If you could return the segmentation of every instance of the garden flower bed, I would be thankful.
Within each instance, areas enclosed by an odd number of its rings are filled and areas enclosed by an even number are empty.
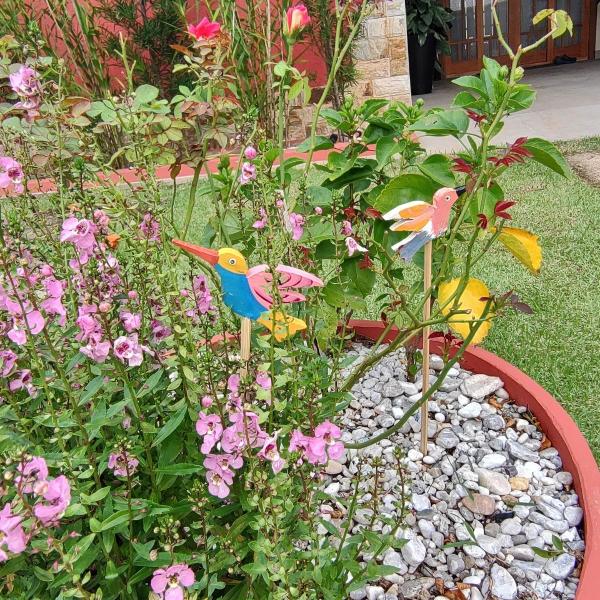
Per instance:
[[[35,52],[27,55],[10,35],[0,40],[0,67],[9,102],[0,105],[0,454],[4,465],[0,494],[0,594],[11,598],[316,600],[380,595],[395,585],[396,597],[418,595],[426,587],[453,600],[463,600],[471,577],[470,600],[477,600],[475,589],[511,600],[540,572],[534,589],[548,599],[575,591],[576,568],[585,549],[585,562],[593,564],[596,540],[579,540],[580,511],[559,457],[542,435],[544,431],[573,471],[575,484],[584,490],[569,440],[554,435],[560,428],[533,410],[544,426],[540,432],[525,410],[504,402],[500,380],[483,379],[493,400],[458,365],[505,311],[532,309],[512,291],[494,291],[472,275],[474,267],[496,242],[536,273],[541,268],[541,249],[535,234],[512,224],[511,210],[517,200],[506,198],[497,178],[517,162],[536,161],[563,176],[569,171],[557,149],[545,140],[520,138],[506,146],[494,145],[494,138],[508,114],[532,105],[534,95],[518,62],[550,37],[557,37],[573,26],[564,11],[544,11],[537,19],[549,18],[549,34],[514,52],[501,40],[512,60],[510,68],[486,58],[480,75],[456,81],[462,88],[451,110],[427,109],[374,99],[356,105],[349,97],[336,109],[323,106],[368,9],[368,2],[337,4],[332,72],[318,102],[309,137],[294,156],[285,153],[285,124],[291,101],[311,96],[308,78],[293,65],[294,46],[303,37],[311,19],[304,5],[273,10],[276,43],[268,49],[267,73],[256,81],[276,109],[276,132],[263,129],[255,106],[242,106],[233,72],[239,46],[230,44],[232,32],[208,18],[190,29],[176,72],[190,79],[171,100],[159,97],[158,87],[135,84],[135,66],[121,47],[125,84],[120,92],[99,99],[70,95],[64,63]],[[413,342],[432,328],[443,328],[433,375],[421,390],[406,380],[395,353],[406,347],[406,379],[417,373],[420,357]],[[351,317],[366,310],[368,298],[384,320],[371,339],[378,338],[365,361],[355,361],[347,353],[357,325]],[[417,473],[409,499],[415,515],[380,494],[380,458],[393,454],[398,479]],[[452,136],[464,140],[464,152],[452,157],[425,154],[417,135]],[[188,165],[192,170],[185,213],[176,216],[177,178]],[[422,456],[412,446],[420,409],[425,420],[431,407],[431,445],[424,434]],[[316,132],[320,116],[349,141],[341,147]],[[587,535],[594,530],[592,504],[582,495]],[[348,496],[343,460],[353,478],[356,494]],[[206,227],[192,230],[197,211],[206,211]],[[166,193],[160,177],[166,165],[174,184]],[[118,172],[123,162],[136,170],[135,182]],[[354,462],[358,451],[371,458],[362,472]],[[411,570],[423,576],[416,584],[405,577]],[[359,437],[355,419],[367,419]],[[217,163],[208,148],[221,147]],[[550,553],[542,566],[537,553]]]

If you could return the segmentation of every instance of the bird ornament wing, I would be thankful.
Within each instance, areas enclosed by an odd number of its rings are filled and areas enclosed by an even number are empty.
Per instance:
[[[314,275],[305,271],[292,267],[283,265],[279,265],[274,269],[278,275],[278,279],[277,286],[282,303],[292,303],[305,301],[306,297],[298,289],[314,287],[320,287],[324,285],[321,279]],[[274,302],[272,291],[273,279],[273,275],[269,270],[268,265],[262,264],[249,269],[247,276],[248,281],[251,289],[260,303],[267,308],[271,308]]]
[[[422,201],[414,201],[399,205],[384,215],[383,219],[397,221],[389,227],[393,231],[422,231],[429,225],[434,214],[434,209],[433,205]]]

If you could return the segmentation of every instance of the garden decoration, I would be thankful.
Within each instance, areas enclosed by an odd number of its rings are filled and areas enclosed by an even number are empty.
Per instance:
[[[241,317],[241,328],[240,343],[242,360],[245,365],[250,357],[250,345],[251,321],[257,321],[271,331],[278,342],[306,328],[306,323],[301,319],[286,314],[278,310],[271,310],[278,300],[285,304],[301,302],[307,298],[295,289],[301,288],[320,287],[324,285],[321,279],[305,271],[285,265],[278,265],[275,270],[280,276],[280,281],[275,284],[276,291],[273,295],[273,276],[269,271],[268,265],[264,264],[249,268],[243,255],[237,250],[230,248],[223,248],[217,251],[178,240],[173,240],[174,245],[207,262],[214,267],[220,278],[223,291],[223,301],[236,314]]]
[[[393,246],[406,261],[410,261],[418,250],[424,246],[424,294],[428,294],[431,287],[432,249],[432,240],[442,235],[447,231],[452,207],[463,190],[458,191],[452,188],[441,188],[433,195],[432,204],[421,201],[409,202],[398,206],[384,215],[383,219],[396,221],[389,229],[397,232],[406,231],[413,232],[404,239]],[[423,330],[422,371],[422,393],[425,394],[429,387],[429,342],[430,326],[426,326]],[[421,452],[427,455],[428,429],[428,411],[427,402],[421,406]],[[426,296],[423,307],[423,322],[429,322],[431,315],[431,301]]]

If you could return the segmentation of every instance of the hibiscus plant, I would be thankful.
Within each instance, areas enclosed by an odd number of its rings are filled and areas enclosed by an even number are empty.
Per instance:
[[[281,129],[269,135],[235,101],[227,26],[209,18],[191,28],[177,71],[186,71],[193,83],[168,102],[151,85],[133,86],[133,68],[122,49],[124,89],[105,99],[67,97],[61,85],[64,62],[32,54],[25,65],[10,63],[11,44],[3,41],[0,74],[9,99],[0,106],[0,329],[0,453],[4,462],[0,495],[0,596],[14,598],[161,599],[205,598],[344,599],[351,592],[396,570],[380,562],[383,552],[404,545],[404,461],[400,446],[386,463],[360,450],[397,432],[433,394],[469,343],[483,340],[492,319],[511,306],[524,308],[512,294],[494,294],[470,273],[498,240],[534,273],[541,264],[535,235],[509,225],[514,200],[505,198],[498,177],[514,164],[533,159],[565,176],[568,167],[553,145],[543,140],[521,138],[506,146],[493,143],[507,115],[531,106],[535,92],[522,81],[521,57],[548,38],[569,30],[570,20],[560,11],[551,14],[549,33],[530,47],[507,50],[510,67],[485,58],[481,73],[454,81],[461,89],[449,110],[423,108],[383,99],[326,108],[326,98],[351,40],[336,39],[332,73],[315,110],[312,133],[300,149],[304,157],[287,157],[283,148],[288,101],[307,87],[306,76],[293,65],[293,49],[311,18],[300,4],[280,13],[284,59],[271,67]],[[282,340],[255,325],[249,359],[240,359],[238,318],[225,306],[217,277],[208,263],[190,259],[171,243],[172,238],[239,250],[251,266],[265,263],[272,274],[281,263],[309,271],[323,281],[296,309],[307,325],[302,333]],[[357,442],[340,430],[339,420],[359,379],[386,354],[417,339],[425,326],[443,329],[445,367],[431,388],[392,426]],[[433,241],[433,285],[422,293],[422,251],[407,265],[392,248],[406,233],[392,232],[382,216],[400,203],[431,200],[438,188],[465,188],[451,210],[448,234]],[[347,358],[352,317],[370,314],[383,318],[386,329],[362,363]],[[361,458],[348,486],[334,498],[323,489],[323,472],[339,470],[349,456]],[[465,149],[454,157],[424,154],[422,135],[455,137]],[[341,149],[316,133],[319,118],[351,140]],[[109,129],[125,142],[117,155],[107,155],[96,134]],[[368,10],[365,2],[352,10],[352,27],[337,27],[353,37]],[[381,508],[388,492],[400,500],[393,515]],[[359,508],[368,509],[368,523],[358,526],[352,520]],[[115,170],[116,158],[124,158],[131,168],[127,173]],[[348,19],[348,5],[335,5],[337,19]],[[191,167],[191,182],[177,181],[183,167]],[[324,164],[312,161],[319,150],[330,150]],[[421,318],[424,303],[432,302],[431,317]],[[390,344],[382,343],[394,329],[397,337]],[[274,292],[274,310],[283,309]]]

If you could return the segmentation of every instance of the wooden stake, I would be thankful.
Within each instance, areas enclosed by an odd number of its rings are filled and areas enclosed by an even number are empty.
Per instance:
[[[424,395],[429,387],[429,366],[430,360],[429,351],[430,343],[429,345],[430,326],[425,326],[423,330],[422,371],[422,394]],[[424,252],[424,292],[426,295],[431,286],[432,276],[432,242],[430,241],[425,245]],[[428,447],[428,401],[421,406],[421,451],[424,456],[427,455]],[[428,298],[423,307],[423,321],[429,321],[431,313],[431,298]]]
[[[250,319],[242,316],[241,320],[240,343],[240,350],[241,360],[243,365],[240,371],[240,376],[245,377],[248,371],[247,366],[250,359],[251,351],[251,327],[252,323]]]

